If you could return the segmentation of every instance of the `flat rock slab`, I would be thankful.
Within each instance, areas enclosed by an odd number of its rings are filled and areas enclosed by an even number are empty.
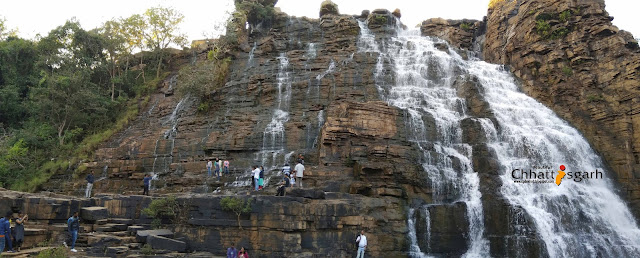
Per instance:
[[[101,232],[111,232],[126,231],[128,227],[126,224],[122,224],[108,223],[109,224],[102,225],[96,228],[96,231]]]
[[[147,240],[147,244],[148,244],[154,249],[161,249],[180,252],[185,252],[186,250],[186,242],[173,239],[171,239],[166,237],[153,235],[149,235],[146,240]]]
[[[108,212],[107,208],[95,206],[96,207],[87,207],[81,208],[81,212],[80,214],[82,219],[92,221],[96,221],[106,219],[108,218]]]
[[[295,188],[295,187],[292,189],[290,188],[285,191],[287,191],[286,195],[290,197],[300,197],[312,199],[325,199],[325,192],[319,189],[307,189]]]
[[[106,250],[105,254],[108,255],[124,255],[128,253],[129,249],[129,247],[125,246],[117,246],[113,247],[107,247]]]
[[[138,230],[136,233],[136,241],[142,243],[147,242],[147,237],[152,235],[155,236],[160,236],[168,238],[173,238],[174,235],[172,231],[167,229],[157,229],[155,230]]]

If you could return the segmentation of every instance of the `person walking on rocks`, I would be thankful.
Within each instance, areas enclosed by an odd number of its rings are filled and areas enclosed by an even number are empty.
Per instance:
[[[149,195],[150,183],[152,179],[152,177],[148,174],[146,174],[143,180],[143,195]]]
[[[78,252],[75,248],[75,244],[78,236],[79,226],[79,219],[78,215],[79,215],[77,211],[73,212],[73,216],[69,218],[67,222],[68,226],[68,231],[70,236],[71,244],[71,251],[74,252]]]
[[[256,166],[254,164],[253,168],[255,168],[252,170],[253,176],[254,187],[255,191],[258,191],[259,187],[260,169]]]
[[[297,182],[299,187],[303,187],[302,182],[303,175],[305,168],[303,164],[302,164],[300,160],[299,160],[297,165],[294,168],[294,169],[296,172]]]
[[[364,255],[365,249],[367,245],[367,239],[365,235],[364,234],[364,230],[361,230],[361,232],[359,236],[357,237],[356,242],[358,245],[357,258],[364,258]]]
[[[87,183],[87,187],[85,193],[85,198],[91,198],[91,193],[93,185],[95,180],[94,176],[94,172],[92,171],[87,175],[86,179]]]
[[[208,173],[208,177],[211,177],[212,175],[212,167],[213,165],[211,159],[208,159],[207,165],[206,165]]]
[[[230,164],[228,160],[226,160],[223,162],[223,166],[224,174],[227,174],[228,176],[229,172],[229,168]]]
[[[227,258],[238,258],[238,252],[236,248],[235,249],[233,242],[230,247],[227,250]]]
[[[15,221],[15,228],[14,226],[15,238],[14,236],[15,246],[17,251],[20,252],[22,244],[24,240],[24,234],[25,230],[24,227],[24,223],[28,221],[28,215],[24,215],[20,212],[18,217]]]

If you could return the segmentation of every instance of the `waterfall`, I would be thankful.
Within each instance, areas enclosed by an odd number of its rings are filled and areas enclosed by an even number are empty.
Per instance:
[[[278,156],[285,152],[285,124],[289,119],[289,112],[288,114],[291,96],[291,81],[289,67],[289,60],[283,52],[278,58],[279,64],[278,73],[276,78],[277,84],[277,102],[272,115],[272,119],[266,127],[263,133],[263,145],[261,150],[258,154],[263,164],[266,168],[275,168],[278,164]]]
[[[640,230],[627,206],[611,189],[615,189],[613,183],[607,178],[603,162],[579,132],[557,116],[548,108],[520,91],[513,77],[498,66],[476,60],[466,63],[468,71],[479,79],[484,90],[484,97],[495,114],[501,130],[498,134],[492,122],[485,122],[483,126],[491,136],[490,145],[496,152],[503,169],[501,193],[512,205],[522,207],[534,221],[537,230],[551,257],[632,257],[640,254]],[[565,165],[568,171],[601,171],[605,176],[599,179],[584,179],[580,181],[563,179],[561,186],[552,183],[516,183],[513,179],[511,173],[514,169],[530,169],[536,167],[545,167],[549,170],[557,171],[560,165]]]
[[[421,162],[433,190],[433,203],[410,209],[408,215],[409,239],[411,243],[409,253],[413,257],[435,256],[428,250],[420,250],[416,228],[418,224],[415,214],[426,207],[462,202],[466,205],[469,243],[465,257],[488,257],[488,240],[484,238],[484,217],[479,186],[479,178],[472,165],[472,147],[462,142],[461,120],[468,118],[478,121],[485,133],[489,147],[495,151],[500,167],[501,193],[510,205],[523,210],[532,220],[538,238],[543,241],[550,257],[633,257],[640,253],[640,231],[628,207],[611,189],[615,189],[605,170],[602,161],[581,134],[543,105],[520,91],[513,76],[497,65],[492,65],[474,58],[465,60],[451,48],[440,50],[435,46],[448,45],[442,40],[421,36],[418,31],[401,31],[386,44],[379,43],[361,21],[361,33],[358,43],[359,52],[378,52],[378,63],[374,75],[378,77],[387,64],[393,69],[394,84],[386,86],[376,81],[382,98],[405,112],[408,137],[423,153]],[[570,180],[565,178],[560,186],[553,183],[517,183],[512,177],[512,170],[544,167],[556,172],[561,164],[567,167],[567,171],[601,171],[605,178],[597,179]],[[489,108],[495,116],[495,120],[471,117],[465,113],[466,105],[464,98],[459,98],[453,81],[463,79],[463,74],[477,77],[481,88],[480,97],[489,104]],[[432,226],[431,221],[425,221],[427,236]]]
[[[254,42],[252,49],[250,50],[248,59],[247,64],[247,68],[250,67],[254,66],[254,61],[253,63],[254,57],[254,53],[257,47],[257,42]]]

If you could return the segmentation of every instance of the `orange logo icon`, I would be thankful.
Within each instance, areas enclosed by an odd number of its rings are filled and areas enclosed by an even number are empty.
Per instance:
[[[559,186],[560,185],[562,180],[566,174],[564,171],[566,169],[564,165],[560,165],[560,171],[559,169],[558,174],[555,179],[555,183]]]

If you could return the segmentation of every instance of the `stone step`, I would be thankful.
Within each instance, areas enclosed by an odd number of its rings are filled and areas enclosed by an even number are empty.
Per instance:
[[[136,241],[142,243],[146,242],[147,237],[151,235],[158,236],[166,237],[169,238],[173,238],[174,234],[171,230],[165,229],[156,229],[154,230],[138,230],[136,233]]]
[[[127,224],[123,224],[107,223],[107,224],[99,226],[95,228],[95,231],[100,232],[121,232],[126,231],[128,226]]]

